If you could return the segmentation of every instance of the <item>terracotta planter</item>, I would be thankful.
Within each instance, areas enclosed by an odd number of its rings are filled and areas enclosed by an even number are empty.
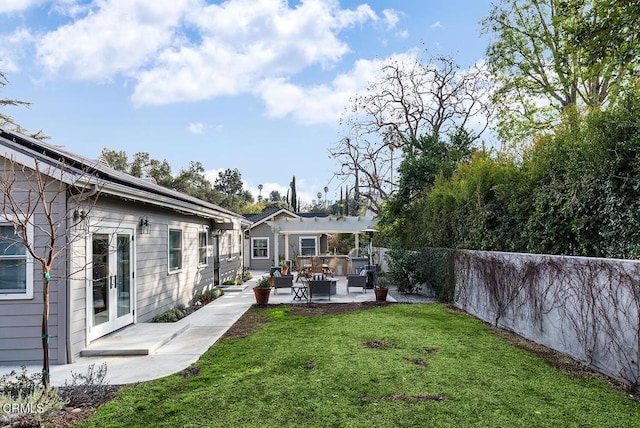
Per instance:
[[[256,304],[261,305],[267,305],[268,303],[271,291],[271,288],[258,287],[254,287],[253,289],[256,300]]]
[[[374,290],[376,298],[376,302],[385,302],[387,298],[388,290],[388,288],[374,288]]]

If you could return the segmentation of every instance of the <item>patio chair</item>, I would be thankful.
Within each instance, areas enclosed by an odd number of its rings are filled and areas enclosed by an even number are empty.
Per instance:
[[[302,280],[307,279],[311,277],[311,269],[310,265],[307,265],[306,260],[306,259],[297,258],[297,276],[295,280],[295,282],[297,282],[302,279]]]
[[[293,285],[293,279],[294,279],[293,275],[274,275],[273,280],[274,294],[278,294],[277,293],[278,288],[291,288]],[[292,291],[291,289],[290,293],[290,295]]]
[[[346,276],[347,283],[346,288],[347,286],[347,292],[349,295],[349,287],[360,287],[363,289],[363,293],[366,293],[367,277],[365,270],[365,275],[359,274],[350,274]]]
[[[324,273],[324,269],[322,267],[322,260],[321,258],[317,256],[313,256],[312,258],[311,256],[311,273]]]

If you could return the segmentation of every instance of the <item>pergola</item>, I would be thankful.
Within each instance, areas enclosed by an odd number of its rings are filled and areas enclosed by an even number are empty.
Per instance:
[[[308,234],[313,235],[320,234],[351,233],[355,235],[355,247],[359,249],[359,234],[374,228],[377,222],[373,217],[367,216],[328,216],[326,217],[315,217],[283,218],[276,220],[266,222],[271,228],[274,234],[274,266],[278,265],[278,256],[279,252],[278,243],[278,235],[283,233],[285,241],[285,260],[289,260],[289,235],[295,235]]]

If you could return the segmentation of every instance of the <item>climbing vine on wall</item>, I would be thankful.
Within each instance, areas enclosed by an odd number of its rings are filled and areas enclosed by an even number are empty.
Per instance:
[[[457,252],[454,257],[456,280],[456,301],[460,306],[497,326],[510,329],[569,354],[598,370],[619,378],[636,390],[640,385],[640,263],[616,260],[545,256],[487,252]]]

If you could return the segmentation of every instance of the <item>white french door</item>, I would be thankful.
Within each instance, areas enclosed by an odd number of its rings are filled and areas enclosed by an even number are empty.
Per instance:
[[[133,283],[133,230],[100,227],[91,233],[91,255],[89,288],[91,308],[89,335],[90,341],[127,325],[133,323],[133,300],[134,296]]]

